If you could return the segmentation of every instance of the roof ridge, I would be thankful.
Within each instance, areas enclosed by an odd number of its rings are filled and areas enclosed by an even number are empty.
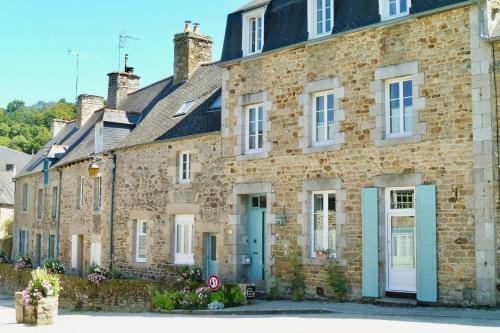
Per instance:
[[[0,146],[0,148],[4,148],[14,152],[16,153],[23,154],[29,156],[33,156],[28,154],[27,154],[21,151],[16,150],[5,146]]]
[[[151,87],[160,83],[168,80],[174,77],[172,75],[158,81],[152,83],[133,92],[128,94],[127,97],[135,94]]]

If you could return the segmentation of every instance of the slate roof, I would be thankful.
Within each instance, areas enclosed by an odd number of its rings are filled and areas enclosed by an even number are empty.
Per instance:
[[[175,86],[171,77],[144,88],[130,95],[121,108],[127,110],[134,110],[138,111],[142,108],[141,116],[137,127],[115,148],[121,148],[155,141],[163,139],[206,133],[220,130],[220,112],[206,112],[212,102],[219,96],[222,83],[222,71],[217,63],[200,66],[193,74],[189,81]],[[196,100],[192,106],[185,115],[173,116],[183,103],[191,100]]]
[[[14,164],[16,168],[16,172],[22,170],[32,157],[32,156],[6,147],[0,146],[0,205],[14,205],[14,182],[11,180],[14,176],[12,172],[5,169],[7,164]]]
[[[303,42],[308,41],[307,20],[307,0],[271,0],[267,6],[265,15],[264,42],[263,52]],[[332,34],[348,31],[381,22],[378,1],[374,0],[334,0],[334,25]],[[258,1],[253,1],[235,12],[228,15],[223,49],[221,58],[221,62],[242,58],[242,15],[249,7],[253,8]],[[409,14],[414,14],[468,1],[466,0],[422,0],[413,2]]]

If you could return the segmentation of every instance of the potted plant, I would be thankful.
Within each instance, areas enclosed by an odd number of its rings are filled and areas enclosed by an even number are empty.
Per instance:
[[[0,263],[7,263],[9,262],[7,256],[6,252],[4,250],[0,250]]]
[[[333,252],[333,250],[331,249],[319,248],[315,250],[316,256],[316,258],[319,259],[326,259],[330,258],[330,257]]]
[[[33,266],[33,260],[31,256],[26,255],[24,256],[19,256],[15,264],[15,270],[20,270],[26,268],[32,268]]]
[[[32,277],[26,289],[21,292],[16,293],[16,318],[18,323],[20,322],[33,325],[48,325],[53,324],[54,319],[58,311],[58,298],[60,290],[60,281],[59,276],[48,272],[45,268],[38,268],[32,272]]]

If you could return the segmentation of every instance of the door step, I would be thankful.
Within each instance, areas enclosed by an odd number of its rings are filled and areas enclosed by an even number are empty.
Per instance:
[[[416,307],[417,305],[417,301],[413,299],[396,298],[392,298],[387,297],[383,298],[379,298],[374,301],[378,305],[390,307]]]

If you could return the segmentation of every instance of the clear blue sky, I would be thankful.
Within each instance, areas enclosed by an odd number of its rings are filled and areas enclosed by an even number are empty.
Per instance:
[[[63,98],[74,102],[75,90],[75,58],[67,54],[68,48],[98,56],[80,61],[80,74],[79,93],[93,94],[107,97],[107,73],[116,70],[118,65],[118,34],[125,29],[128,34],[141,39],[137,41],[129,41],[125,52],[129,53],[129,63],[141,77],[141,88],[172,74],[173,60],[173,34],[183,31],[184,21],[188,19],[200,23],[201,32],[214,37],[213,60],[220,58],[227,14],[245,4],[248,0],[0,0],[0,86],[0,107],[5,107],[12,99],[22,99],[29,105],[38,101],[53,101]]]

